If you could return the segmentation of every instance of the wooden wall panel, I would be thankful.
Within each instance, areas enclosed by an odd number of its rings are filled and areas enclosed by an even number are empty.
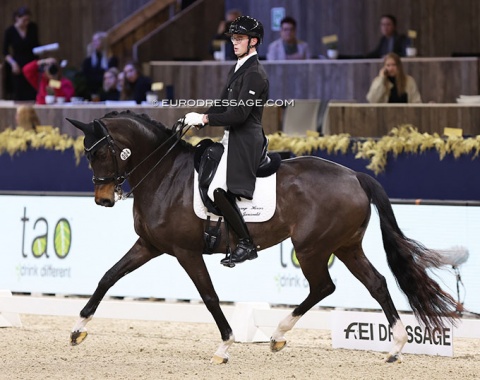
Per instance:
[[[464,135],[480,135],[480,125],[478,121],[480,117],[480,106],[475,104],[468,105],[464,104],[415,104],[403,105],[397,104],[393,105],[383,104],[372,105],[368,104],[349,104],[335,103],[328,106],[328,125],[325,126],[327,134],[349,133],[352,137],[380,137],[389,133],[391,129],[403,124],[411,124],[418,128],[418,132],[443,135],[444,127],[461,128]]]
[[[355,100],[361,103],[366,101],[366,95],[373,79],[378,73],[381,63],[381,59],[371,60],[323,60],[262,62],[269,77],[271,99],[292,99]],[[405,69],[415,78],[424,102],[454,103],[459,95],[479,95],[479,62],[478,58],[409,58],[404,60]],[[151,62],[151,75],[153,79],[175,87],[176,99],[212,99],[218,96],[225,82],[228,71],[232,66],[231,62],[204,62],[186,63],[163,62]]]
[[[366,53],[374,48],[380,36],[379,27],[379,17],[383,14],[392,14],[397,17],[399,30],[404,32],[411,28],[418,31],[417,47],[421,56],[449,56],[454,52],[467,52],[480,53],[480,2],[476,0],[406,0],[402,1],[392,0],[261,0],[225,0],[225,9],[238,8],[244,12],[260,19],[266,25],[265,43],[260,52],[265,56],[268,43],[279,37],[278,32],[271,31],[270,14],[271,7],[285,7],[287,13],[298,20],[298,36],[309,43],[314,57],[325,53],[325,48],[321,42],[321,36],[335,34],[339,36],[341,53],[348,55],[357,55]]]

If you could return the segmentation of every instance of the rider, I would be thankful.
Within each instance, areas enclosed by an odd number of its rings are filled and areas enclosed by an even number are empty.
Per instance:
[[[236,199],[241,197],[251,200],[255,189],[256,173],[260,163],[264,143],[266,139],[261,123],[262,119],[263,107],[268,97],[269,84],[268,79],[263,67],[258,60],[257,47],[262,41],[264,33],[263,25],[254,18],[247,16],[240,16],[232,22],[226,35],[230,37],[233,43],[235,55],[238,59],[235,66],[229,71],[227,83],[221,94],[221,98],[204,114],[192,112],[185,115],[185,124],[189,126],[196,126],[200,128],[208,124],[212,126],[225,126],[225,134],[223,140],[227,157],[226,188],[215,188],[214,193],[214,202],[221,211],[226,221],[238,237],[238,243],[231,256],[223,259],[221,263],[227,266],[230,262],[239,263],[257,258],[257,252],[241,212],[236,203]]]

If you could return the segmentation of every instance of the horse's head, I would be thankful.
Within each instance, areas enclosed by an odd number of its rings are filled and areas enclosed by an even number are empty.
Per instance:
[[[121,195],[122,191],[121,187],[127,177],[126,170],[128,159],[132,152],[126,147],[122,148],[111,136],[104,122],[97,119],[87,124],[79,121],[66,118],[69,122],[85,134],[84,145],[85,153],[93,172],[93,176],[92,180],[94,184],[95,198],[95,202],[99,205],[107,207],[113,207],[115,203],[115,193]]]

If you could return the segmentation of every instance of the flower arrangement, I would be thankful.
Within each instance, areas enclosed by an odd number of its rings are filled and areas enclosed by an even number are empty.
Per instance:
[[[322,43],[326,46],[327,50],[337,50],[338,48],[338,39],[337,35],[333,34],[335,35],[324,36],[322,39]]]
[[[293,137],[280,132],[268,135],[270,151],[290,151],[297,156],[311,154],[317,150],[323,150],[330,154],[345,154],[349,152],[355,153],[355,158],[369,160],[367,168],[378,174],[384,171],[387,164],[388,155],[392,154],[394,158],[403,153],[418,154],[432,149],[437,151],[440,161],[450,153],[455,158],[465,155],[472,155],[472,159],[480,157],[480,135],[467,138],[460,136],[454,136],[444,137],[437,134],[420,133],[414,126],[407,124],[392,129],[389,134],[380,138],[373,138],[361,139],[353,138],[348,134],[321,136],[316,132],[312,131],[301,137]],[[13,129],[9,128],[0,133],[0,155],[7,153],[12,156],[28,149],[47,149],[64,151],[73,147],[77,165],[84,153],[83,135],[75,138],[64,134],[60,134],[58,128],[42,132],[26,131],[22,128]],[[185,139],[193,145],[207,137],[191,136]],[[212,138],[217,141],[221,138]]]
[[[408,47],[413,48],[415,47],[415,40],[417,37],[417,32],[414,30],[408,30],[407,36],[408,38]]]

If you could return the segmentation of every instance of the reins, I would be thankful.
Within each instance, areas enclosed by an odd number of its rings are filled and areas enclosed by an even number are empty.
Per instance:
[[[143,182],[174,148],[179,143],[183,137],[189,130],[192,126],[185,126],[184,122],[184,118],[182,118],[173,125],[174,133],[156,148],[133,168],[122,176],[118,175],[118,164],[116,154],[113,146],[114,144],[113,139],[109,134],[104,124],[101,120],[97,120],[107,132],[107,135],[102,140],[106,138],[115,159],[115,164],[117,172],[116,176],[112,179],[115,183],[115,191],[118,195],[118,200],[124,200],[128,198],[139,185]],[[123,184],[135,170],[139,167],[163,147],[173,139],[177,139],[159,160],[154,165],[128,193],[124,194],[122,187]],[[94,184],[96,178],[93,178]]]

